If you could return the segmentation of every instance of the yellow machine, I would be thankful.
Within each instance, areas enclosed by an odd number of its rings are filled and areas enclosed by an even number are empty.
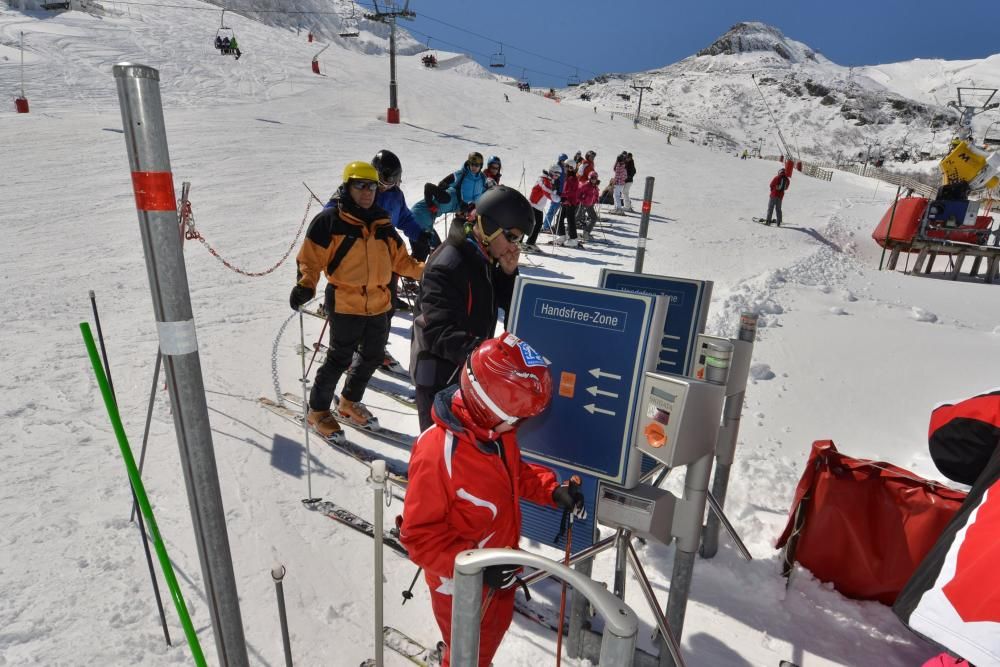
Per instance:
[[[949,184],[959,182],[968,182],[970,191],[995,188],[1000,182],[1000,153],[995,152],[990,153],[971,145],[964,141],[959,141],[952,151],[940,163],[940,168],[943,174],[943,184]]]

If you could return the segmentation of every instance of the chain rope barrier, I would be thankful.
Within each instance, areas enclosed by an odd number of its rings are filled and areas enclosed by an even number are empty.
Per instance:
[[[198,240],[208,251],[214,257],[230,270],[248,277],[261,277],[270,274],[282,265],[287,259],[296,246],[302,234],[309,216],[314,196],[310,195],[303,218],[293,240],[283,255],[274,265],[263,271],[258,272],[248,271],[236,266],[223,257],[219,253],[204,237],[195,227],[195,223],[190,200],[182,200],[179,204],[179,213],[182,223],[186,228],[184,232],[184,238],[188,240]]]

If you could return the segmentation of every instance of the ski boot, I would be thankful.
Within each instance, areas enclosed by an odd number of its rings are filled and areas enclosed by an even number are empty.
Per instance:
[[[307,421],[320,436],[329,441],[338,444],[344,442],[345,438],[341,426],[330,410],[310,410],[307,415]]]
[[[374,431],[379,431],[379,426],[378,421],[367,408],[364,404],[347,399],[341,396],[337,402],[337,407],[338,413],[341,418],[350,422],[353,426]]]

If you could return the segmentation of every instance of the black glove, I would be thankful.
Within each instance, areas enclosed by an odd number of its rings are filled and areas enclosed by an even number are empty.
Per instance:
[[[298,311],[300,307],[315,297],[315,289],[300,285],[296,285],[292,290],[290,294],[289,301],[290,306],[293,310]]]
[[[580,484],[577,477],[576,476],[564,482],[553,491],[552,498],[555,504],[561,509],[572,512],[575,517],[582,520],[587,518],[587,513],[585,507],[585,499],[583,494],[580,490]]]
[[[483,571],[483,583],[494,590],[501,590],[509,588],[517,584],[517,573],[521,569],[519,565],[505,564],[507,565],[494,565],[486,567]]]

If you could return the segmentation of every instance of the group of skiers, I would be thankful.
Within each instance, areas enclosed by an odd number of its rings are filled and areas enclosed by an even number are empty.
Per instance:
[[[236,59],[240,58],[242,54],[239,48],[235,34],[231,37],[218,35],[215,38],[214,45],[217,50],[219,50],[221,55],[233,55]]]
[[[522,248],[527,252],[538,252],[537,239],[540,231],[551,232],[556,235],[551,244],[572,247],[581,247],[581,241],[589,241],[598,219],[596,207],[601,201],[600,179],[595,167],[596,151],[590,150],[585,153],[578,151],[571,159],[565,152],[559,155],[555,164],[543,170],[529,195],[535,221],[534,227]],[[608,187],[613,189],[615,200],[614,214],[623,214],[627,211],[633,211],[628,192],[636,172],[631,153],[624,151],[617,156],[613,170],[614,175]],[[558,216],[554,229],[552,222]],[[582,229],[578,234],[578,221]]]
[[[525,499],[585,517],[583,494],[574,479],[559,483],[553,470],[521,460],[516,433],[521,422],[544,411],[552,397],[552,380],[546,359],[525,342],[506,332],[495,338],[498,310],[509,312],[522,241],[537,227],[533,206],[519,191],[500,184],[502,161],[471,152],[462,167],[435,184],[427,183],[423,200],[409,210],[399,188],[403,168],[396,154],[381,149],[370,162],[354,161],[344,167],[342,182],[326,208],[311,221],[297,259],[297,278],[288,301],[296,311],[315,297],[320,274],[326,275],[325,305],[330,331],[327,358],[316,374],[308,402],[307,421],[318,433],[336,442],[342,435],[340,420],[364,429],[378,423],[361,401],[372,372],[392,359],[386,352],[396,275],[420,281],[413,308],[410,367],[421,430],[411,456],[400,537],[414,563],[424,568],[433,610],[444,639],[443,665],[448,666],[451,614],[451,578],[455,556],[466,549],[487,547],[517,548],[521,529],[519,499]],[[485,569],[479,665],[489,665],[512,618],[518,567],[496,566]],[[456,212],[443,242],[432,232],[435,215]],[[425,249],[424,261],[409,254],[397,230],[407,235],[415,252]],[[563,177],[577,181],[575,163]],[[342,375],[346,378],[339,398],[335,390]]]

